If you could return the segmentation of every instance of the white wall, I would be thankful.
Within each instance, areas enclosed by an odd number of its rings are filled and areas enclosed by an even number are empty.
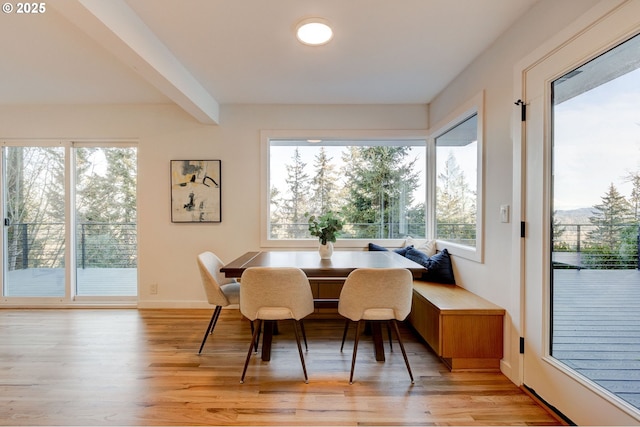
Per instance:
[[[456,279],[462,286],[507,309],[505,324],[505,344],[502,371],[519,385],[520,284],[512,279],[519,274],[511,271],[512,265],[518,265],[512,256],[518,253],[512,246],[512,236],[518,232],[520,218],[512,218],[509,224],[499,222],[500,205],[505,204],[513,205],[512,195],[513,167],[512,124],[513,114],[519,116],[520,110],[514,103],[521,95],[513,92],[514,66],[528,54],[593,6],[598,0],[541,0],[518,22],[501,36],[442,92],[429,106],[430,122],[435,128],[455,108],[481,91],[485,90],[485,120],[484,124],[485,172],[485,262],[481,264],[459,258],[454,258]]]

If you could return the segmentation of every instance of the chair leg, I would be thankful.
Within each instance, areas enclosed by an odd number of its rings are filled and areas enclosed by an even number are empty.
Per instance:
[[[305,381],[305,383],[308,383],[308,379],[306,367],[301,345],[297,325],[300,322],[294,319],[294,330],[298,349],[301,362],[303,370]]]
[[[390,352],[393,352],[392,339],[392,335],[391,328],[388,322],[387,323],[387,329],[389,342],[390,348]]]
[[[213,313],[211,318],[207,329],[204,335],[198,354],[202,354],[201,353],[209,335],[212,334],[216,324],[222,308],[221,306],[216,306]]]
[[[260,337],[260,329],[258,329],[258,335],[256,340],[255,341],[254,346],[254,350],[257,354],[258,350],[259,343]],[[254,322],[252,321],[250,321],[251,333],[253,337],[254,331]]]
[[[360,333],[361,333],[360,328],[361,321],[357,321],[356,326],[356,333],[354,343],[354,348],[353,352],[351,369],[350,376],[349,384],[353,384],[353,380],[355,364],[356,360],[357,350],[359,341]]]
[[[308,351],[308,346],[307,341],[306,334],[304,326],[303,320],[300,320],[299,323],[301,331],[305,346],[305,350]]]
[[[345,322],[345,326],[344,328],[341,346],[340,351],[342,352],[346,338],[350,321],[348,318]]]
[[[404,359],[409,375],[411,379],[411,384],[414,384],[414,379],[409,363],[403,343],[401,338],[399,329],[397,323],[398,322],[394,319],[390,321],[393,323],[394,327],[399,343]]]
[[[244,383],[244,380],[246,372],[249,362],[255,343],[256,340],[260,330],[262,321],[259,318],[257,321],[257,325],[254,329],[254,331],[245,362],[240,382],[241,384]]]

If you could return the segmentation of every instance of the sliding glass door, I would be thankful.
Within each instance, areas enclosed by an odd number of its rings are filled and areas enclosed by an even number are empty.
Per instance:
[[[39,299],[50,302],[128,300],[137,296],[137,220],[136,215],[137,149],[132,144],[55,142],[50,144],[4,143],[2,154],[3,238],[3,279],[2,294],[6,301],[21,298],[33,301]]]

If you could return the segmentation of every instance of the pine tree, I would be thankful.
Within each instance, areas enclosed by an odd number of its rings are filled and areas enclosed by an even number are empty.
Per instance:
[[[632,182],[632,190],[630,198],[630,204],[632,205],[634,216],[636,220],[640,219],[640,172],[635,172],[633,173],[629,173],[626,178],[628,182]]]
[[[413,203],[413,192],[417,187],[417,174],[414,170],[415,159],[408,159],[409,147],[376,146],[372,147],[352,147],[344,154],[346,185],[348,193],[348,202],[342,210],[346,223],[351,224],[357,230],[354,237],[383,238],[389,238],[400,237],[399,223],[406,221],[408,214],[405,208]]]
[[[464,240],[475,239],[475,227],[463,226],[469,224],[474,225],[476,221],[476,195],[470,189],[463,171],[458,164],[454,154],[450,152],[445,163],[443,171],[437,176],[436,203],[437,235],[457,240]]]
[[[331,158],[327,156],[326,150],[321,146],[319,153],[316,155],[314,164],[315,174],[311,181],[311,190],[312,196],[309,203],[309,212],[317,216],[321,215],[329,211],[336,209],[336,203],[338,188],[336,183],[337,179],[335,167],[331,162]]]
[[[618,248],[622,233],[625,227],[634,220],[631,206],[624,196],[619,193],[612,182],[606,194],[601,197],[602,202],[593,207],[592,215],[589,219],[594,228],[588,235],[588,240],[591,245],[601,248],[609,252],[613,252]]]
[[[612,182],[605,196],[601,197],[602,203],[595,205],[592,215],[589,219],[594,228],[588,233],[585,263],[590,266],[598,268],[619,268],[628,265],[637,255],[637,246],[634,242],[637,237],[636,227],[629,227],[637,222],[635,218],[631,204],[618,191]]]
[[[137,215],[136,208],[136,149],[129,147],[120,148],[114,147],[103,148],[91,147],[83,147],[75,150],[76,158],[76,202],[77,222],[80,228],[79,232],[84,248],[82,263],[94,267],[109,267],[117,259],[121,266],[130,267],[136,266],[135,251],[125,252],[121,248],[134,248],[136,244],[135,224]],[[94,169],[99,164],[105,168]]]
[[[289,238],[304,237],[307,228],[298,226],[305,221],[304,213],[308,211],[309,191],[309,176],[305,170],[306,164],[302,160],[298,147],[295,148],[292,158],[293,163],[285,165],[287,172],[287,178],[285,181],[288,186],[288,198],[284,199],[281,208],[283,221],[294,226],[289,234]]]

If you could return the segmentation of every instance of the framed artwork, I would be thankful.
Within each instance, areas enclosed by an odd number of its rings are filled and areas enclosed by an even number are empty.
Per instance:
[[[208,222],[221,222],[221,160],[171,160],[171,221],[177,223]]]

